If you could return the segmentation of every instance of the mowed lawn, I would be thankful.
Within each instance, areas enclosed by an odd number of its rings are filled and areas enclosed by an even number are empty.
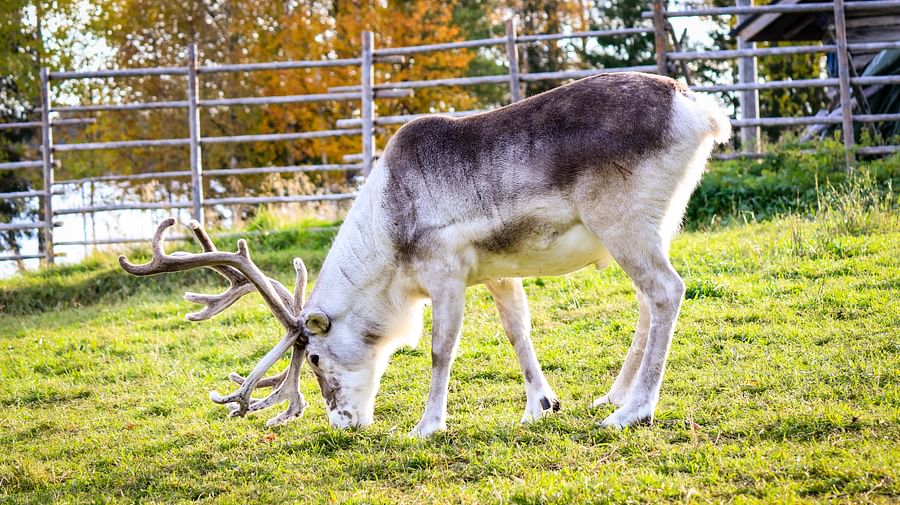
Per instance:
[[[188,323],[183,316],[195,307],[180,299],[180,292],[154,288],[155,278],[136,281],[147,288],[125,296],[69,301],[50,311],[7,310],[0,318],[0,448],[0,502],[151,502],[204,501],[234,503],[469,503],[814,502],[819,501],[896,503],[900,498],[900,233],[896,213],[858,227],[793,218],[678,236],[672,248],[673,262],[688,285],[654,426],[616,431],[598,426],[612,408],[591,411],[587,405],[611,386],[630,341],[638,313],[630,282],[618,267],[527,281],[537,353],[562,403],[562,411],[533,425],[519,425],[525,402],[522,378],[487,291],[480,286],[469,290],[463,339],[451,379],[448,431],[423,442],[406,437],[422,412],[430,378],[430,339],[427,328],[417,349],[402,349],[392,360],[376,402],[376,424],[362,431],[335,431],[328,426],[320,393],[309,369],[303,370],[301,387],[311,405],[302,419],[272,430],[264,422],[279,409],[235,420],[207,399],[208,390],[231,391],[227,372],[246,373],[282,334],[257,295],[250,296],[222,316],[203,323]],[[72,288],[109,278],[113,262],[104,260],[94,267],[56,274],[54,282]],[[290,250],[263,252],[250,246],[255,256],[283,266],[277,276],[289,282]],[[28,296],[39,277],[0,283],[10,296]],[[212,275],[191,288],[219,289]]]

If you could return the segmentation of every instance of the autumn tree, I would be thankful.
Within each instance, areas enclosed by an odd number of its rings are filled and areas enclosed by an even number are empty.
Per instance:
[[[104,0],[92,28],[114,49],[115,67],[183,66],[187,44],[196,43],[202,64],[255,62],[279,60],[313,60],[359,57],[361,31],[374,30],[378,47],[457,40],[461,34],[453,24],[454,3],[436,5],[426,1],[377,3],[226,0],[181,3],[158,0]],[[203,136],[213,136],[335,129],[336,120],[358,115],[358,102],[325,101],[301,104],[204,108],[200,117]],[[201,98],[314,94],[327,92],[330,86],[359,84],[359,67],[331,67],[247,73],[205,73],[201,75]],[[204,166],[208,169],[341,162],[341,156],[359,151],[359,139],[348,136],[306,141],[215,145],[203,147]],[[115,112],[101,114],[87,138],[101,140],[186,137],[185,109]],[[159,148],[151,150],[111,151],[88,156],[71,166],[91,166],[94,171],[109,167],[118,172],[184,170],[187,166],[186,148]],[[377,82],[463,75],[474,54],[464,51],[415,55],[400,65],[377,65]],[[185,82],[182,76],[121,79],[108,83],[114,91],[105,96],[84,96],[85,100],[159,101],[184,99]],[[476,100],[462,89],[448,90],[419,90],[413,98],[397,101],[378,100],[378,114],[387,114],[474,108]],[[227,177],[209,186],[206,192],[261,193],[302,187],[305,176],[293,175],[279,176]],[[346,183],[342,175],[315,179],[319,186]],[[169,190],[185,192],[187,188],[175,186]]]
[[[49,16],[64,18],[71,15],[72,3],[66,0],[58,0],[52,3],[33,0],[8,0],[0,3],[0,70],[0,122],[5,123],[31,121],[38,119],[36,108],[40,95],[40,69],[42,65],[57,67],[71,61],[71,55],[55,44],[45,44],[42,34],[46,30],[48,36],[57,40],[63,38],[60,27],[54,32],[41,27],[41,18]],[[0,129],[0,162],[39,159],[40,153],[37,145],[40,140],[37,129]],[[38,185],[41,180],[41,173],[33,169],[0,171],[0,192],[26,191]],[[8,199],[0,201],[0,222],[9,222],[13,220],[32,221],[37,219],[38,200]],[[23,239],[34,237],[36,233],[33,229],[0,232],[0,249],[12,251],[18,255]],[[20,261],[19,268],[25,267]]]
[[[365,30],[374,32],[376,47],[395,47],[457,41],[463,37],[462,32],[453,23],[454,2],[436,3],[418,0],[414,1],[394,1],[359,5],[351,2],[336,2],[335,18],[338,36],[334,39],[337,54],[359,54],[361,32]],[[383,64],[376,67],[376,82],[396,82],[464,76],[475,54],[472,50],[453,50],[414,54],[406,58],[403,64]],[[388,115],[477,109],[479,103],[471,90],[461,87],[417,88],[413,97],[393,100],[378,100],[377,105],[377,115]],[[383,146],[393,128],[384,130],[385,135],[379,135],[379,145]]]

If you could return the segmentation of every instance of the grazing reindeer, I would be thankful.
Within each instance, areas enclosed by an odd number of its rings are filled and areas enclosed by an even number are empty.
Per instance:
[[[218,298],[187,294],[189,300],[208,304],[209,315],[222,310],[255,286],[289,332],[246,378],[231,376],[243,386],[231,396],[211,395],[214,402],[233,403],[233,414],[240,415],[289,399],[289,411],[269,422],[281,422],[298,415],[305,404],[296,389],[297,373],[305,354],[321,387],[332,426],[364,426],[373,422],[374,400],[389,357],[400,345],[416,343],[422,330],[422,308],[429,298],[433,303],[432,378],[425,412],[412,434],[422,437],[445,428],[449,376],[461,331],[466,286],[484,283],[496,301],[502,324],[513,346],[524,376],[527,401],[523,421],[537,420],[560,404],[541,370],[530,339],[530,319],[521,276],[565,274],[589,265],[605,266],[612,258],[626,271],[636,288],[640,312],[634,339],[612,388],[593,405],[609,403],[618,407],[602,424],[619,427],[652,421],[684,286],[668,259],[669,245],[715,142],[725,142],[731,133],[728,119],[712,101],[694,95],[669,78],[627,72],[587,78],[491,112],[459,119],[434,116],[413,121],[397,131],[357,198],[324,263],[316,285],[305,306],[299,280],[295,298],[252,266],[244,244],[236,255],[213,252],[164,256],[159,233],[154,241],[155,259],[146,267],[121,264],[132,273],[145,274],[209,265],[230,278],[234,287]],[[263,379],[264,371],[293,344],[294,354],[289,369],[279,376]],[[252,389],[266,384],[277,388],[268,399],[250,400]]]

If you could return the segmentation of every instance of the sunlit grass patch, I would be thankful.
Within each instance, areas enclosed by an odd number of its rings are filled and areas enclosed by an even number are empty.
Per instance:
[[[510,503],[793,502],[832,501],[890,503],[900,499],[900,258],[900,230],[894,205],[869,205],[848,224],[839,221],[851,202],[826,204],[814,217],[794,217],[678,236],[672,247],[673,263],[688,285],[654,426],[612,431],[598,425],[611,409],[590,410],[587,405],[611,386],[633,334],[638,312],[630,281],[618,267],[525,281],[531,303],[534,343],[548,379],[562,401],[562,411],[531,425],[518,424],[525,405],[522,377],[486,289],[469,289],[464,332],[450,386],[449,430],[423,442],[405,436],[421,416],[430,377],[430,320],[418,348],[402,348],[392,359],[376,403],[376,424],[365,430],[337,431],[329,428],[316,382],[306,369],[300,386],[311,405],[302,419],[276,429],[265,427],[266,414],[230,420],[225,409],[207,401],[208,390],[229,390],[228,371],[246,373],[282,333],[258,298],[249,296],[223,315],[204,323],[187,323],[183,314],[196,308],[181,299],[182,290],[209,291],[222,287],[215,276],[134,279],[117,270],[111,258],[96,257],[87,265],[44,272],[2,284],[3,297],[17,309],[0,313],[0,427],[0,502],[177,501],[359,503]],[[277,267],[275,274],[290,279],[290,258],[298,249],[323,258],[330,239],[272,237],[254,250],[254,257]],[[69,295],[100,297],[75,303],[62,299]]]

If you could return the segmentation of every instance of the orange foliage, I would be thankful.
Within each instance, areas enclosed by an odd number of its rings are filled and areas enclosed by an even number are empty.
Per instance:
[[[407,1],[355,2],[344,1],[316,2],[241,0],[216,2],[172,2],[168,0],[104,0],[98,8],[104,13],[94,26],[116,51],[115,59],[119,67],[184,65],[187,43],[197,43],[201,64],[236,63],[294,60],[317,60],[360,57],[361,31],[374,31],[376,48],[456,41],[465,38],[451,22],[455,2]],[[299,104],[202,109],[201,132],[205,136],[324,130],[335,129],[337,119],[359,116],[359,101],[331,101]],[[201,74],[201,98],[295,95],[327,92],[329,87],[360,84],[360,68],[355,66],[241,73]],[[361,140],[356,136],[285,142],[204,146],[203,163],[206,169],[297,164],[340,163],[343,155],[360,152]],[[103,114],[87,134],[94,140],[183,137],[188,133],[185,109],[161,111]],[[376,64],[375,83],[463,76],[476,52],[463,50],[420,54],[407,58],[403,64]],[[477,108],[477,98],[465,89],[418,89],[412,98],[377,100],[375,114],[384,115]],[[186,148],[151,151],[110,151],[84,161],[96,167],[112,167],[116,172],[178,170],[187,169]],[[115,92],[126,101],[184,100],[185,84],[182,77],[115,80]],[[260,178],[224,179],[230,190],[261,189]],[[382,146],[388,135],[381,134],[378,142]]]

